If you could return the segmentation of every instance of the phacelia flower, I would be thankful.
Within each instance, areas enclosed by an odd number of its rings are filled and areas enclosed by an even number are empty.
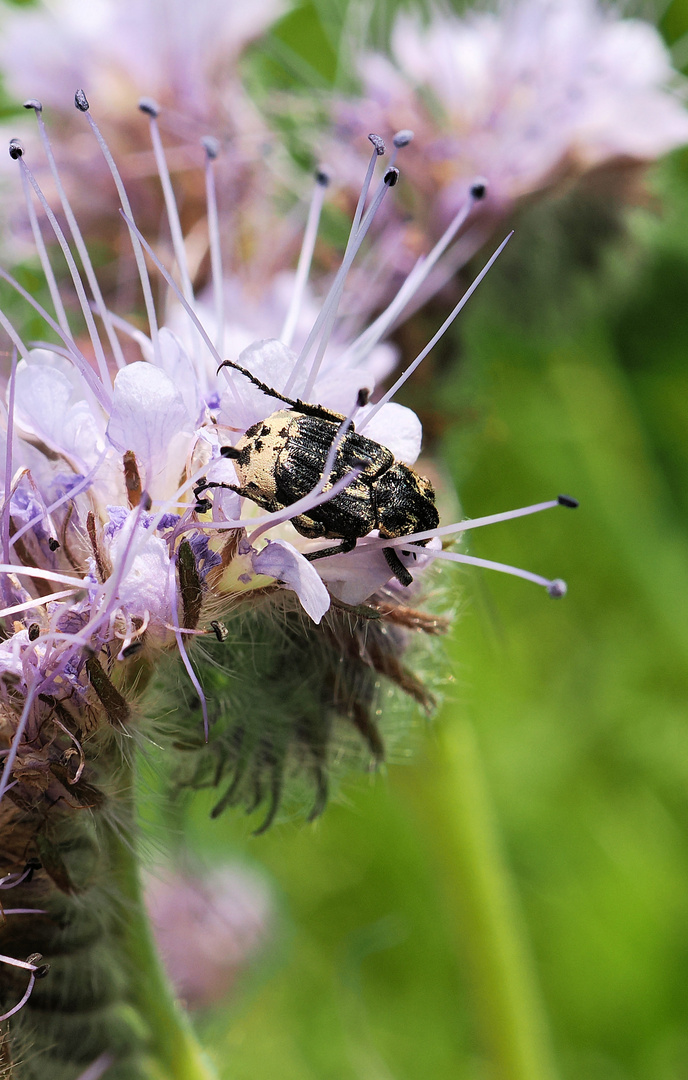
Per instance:
[[[160,123],[167,143],[167,164],[176,182],[187,235],[197,227],[199,243],[189,242],[188,258],[196,267],[205,260],[205,185],[197,164],[199,139],[212,130],[219,151],[215,167],[220,185],[233,196],[223,203],[223,229],[237,249],[251,247],[254,267],[260,259],[260,218],[280,171],[280,149],[247,91],[239,70],[248,50],[283,10],[282,0],[260,0],[250,4],[204,0],[190,5],[179,0],[94,0],[87,9],[73,0],[50,0],[19,11],[14,5],[0,4],[0,68],[6,88],[16,101],[39,99],[51,111],[52,127],[59,132],[60,184],[65,187],[89,243],[108,248],[109,257],[99,276],[103,294],[134,303],[136,272],[131,263],[131,248],[119,227],[117,198],[97,143],[87,138],[69,104],[76,85],[85,84],[100,103],[100,116],[108,127],[108,141],[137,212],[137,222],[149,236],[157,236],[165,205],[157,178],[156,152],[143,125],[137,122],[136,105],[145,94],[163,106]],[[3,216],[8,215],[10,228],[3,228],[2,251],[23,256],[29,239],[24,215],[11,212],[21,201],[6,195]],[[275,215],[272,243],[264,252],[265,261],[284,243],[299,243],[286,223]],[[54,179],[44,161],[37,160],[35,170],[55,210],[58,206]],[[15,120],[11,134],[27,140],[34,132],[27,116],[25,124]],[[2,167],[4,191],[13,191],[14,172]]]
[[[383,677],[429,709],[432,697],[403,660],[405,638],[414,631],[438,633],[442,620],[415,607],[426,570],[438,559],[493,567],[536,582],[554,596],[564,595],[565,583],[449,550],[444,545],[469,529],[576,501],[566,496],[469,522],[440,525],[432,483],[413,469],[421,449],[422,428],[414,412],[391,399],[456,317],[471,289],[408,368],[384,393],[379,384],[391,367],[384,341],[389,311],[350,341],[336,324],[347,275],[380,207],[390,196],[400,173],[393,162],[409,138],[397,136],[392,158],[375,182],[376,164],[386,149],[377,135],[340,268],[307,333],[303,327],[309,261],[328,177],[319,171],[301,258],[279,336],[259,338],[231,356],[226,350],[247,313],[227,309],[214,187],[215,147],[205,148],[213,311],[205,325],[162,150],[159,157],[179,284],[138,229],[120,175],[81,90],[74,97],[86,134],[94,138],[107,163],[138,268],[147,326],[109,310],[64,190],[60,194],[68,237],[49,207],[22,144],[13,139],[9,151],[26,187],[53,312],[46,310],[4,269],[0,277],[41,315],[54,341],[28,344],[4,312],[0,319],[12,350],[2,449],[0,694],[0,824],[5,885],[16,890],[16,911],[36,911],[30,925],[6,909],[9,936],[18,954],[34,932],[37,952],[65,898],[99,886],[92,864],[70,858],[74,849],[92,851],[95,867],[104,856],[96,822],[107,809],[117,821],[118,767],[147,732],[140,716],[145,686],[158,678],[164,656],[178,658],[188,690],[177,691],[155,736],[199,756],[189,782],[223,787],[215,812],[240,801],[250,810],[266,804],[260,832],[274,820],[288,773],[304,773],[315,787],[311,818],[326,805],[331,729],[337,719],[360,738],[370,764],[384,754],[376,719],[377,685]],[[9,1017],[44,971],[38,958],[0,968]],[[36,209],[62,251],[75,290],[70,299],[56,284]],[[106,924],[66,920],[65,941],[117,934],[127,906]],[[159,320],[147,264],[169,284],[172,328]],[[201,648],[213,643],[228,651],[232,675],[219,684],[212,663],[203,668]],[[91,1041],[78,1047],[86,1066],[102,1049]],[[156,134],[159,106],[147,100],[142,106]],[[72,241],[81,258],[83,278],[70,249]],[[402,288],[413,295],[413,277]]]
[[[189,1009],[206,1008],[226,998],[272,935],[274,919],[273,903],[263,879],[239,865],[226,864],[202,875],[185,871],[156,868],[147,876],[146,903],[161,956],[178,996]]]

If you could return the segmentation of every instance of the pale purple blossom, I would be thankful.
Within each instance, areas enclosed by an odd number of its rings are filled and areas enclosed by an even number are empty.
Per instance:
[[[223,1000],[232,990],[236,982],[249,968],[274,932],[275,913],[273,900],[265,883],[259,875],[240,865],[225,864],[203,874],[157,866],[147,876],[145,898],[157,944],[168,974],[178,996],[188,1009],[206,1008]]]
[[[413,128],[415,137],[403,160],[415,216],[410,225],[388,204],[380,257],[385,267],[408,271],[419,253],[418,214],[425,234],[437,239],[458,214],[469,210],[458,241],[445,261],[445,274],[435,278],[435,289],[476,252],[494,228],[525,197],[558,189],[602,168],[621,203],[633,189],[628,182],[629,167],[639,167],[688,142],[688,112],[685,107],[686,84],[672,68],[669,53],[656,29],[642,20],[622,17],[618,9],[592,0],[504,0],[492,11],[468,11],[461,15],[435,10],[426,17],[400,10],[393,25],[389,54],[367,50],[354,59],[360,86],[358,93],[333,98],[332,113],[339,138],[328,143],[327,154],[337,177],[353,201],[357,188],[349,147],[353,140],[360,145],[371,128],[385,134],[402,126]],[[470,207],[469,190],[477,177],[487,186],[480,204]]]

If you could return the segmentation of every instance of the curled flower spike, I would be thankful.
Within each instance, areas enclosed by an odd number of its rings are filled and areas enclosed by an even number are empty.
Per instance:
[[[92,732],[109,731],[121,738],[133,730],[134,707],[163,653],[178,653],[201,705],[206,740],[217,709],[194,669],[191,648],[199,638],[222,641],[221,621],[230,613],[275,610],[300,637],[328,653],[317,711],[335,706],[359,732],[375,761],[383,750],[372,716],[373,686],[355,674],[358,664],[393,681],[428,708],[429,695],[399,661],[390,625],[432,628],[404,599],[436,558],[489,566],[543,585],[553,597],[566,591],[561,581],[442,549],[444,536],[575,501],[563,498],[487,518],[441,526],[431,482],[413,468],[421,448],[421,426],[413,411],[390,400],[453,322],[510,237],[503,241],[469,290],[419,355],[386,393],[375,392],[395,361],[383,335],[422,286],[453,232],[411,274],[388,310],[352,341],[344,336],[339,311],[351,285],[350,271],[377,215],[392,195],[412,132],[399,130],[386,163],[384,140],[372,134],[372,151],[342,262],[318,310],[308,292],[308,273],[329,174],[319,169],[298,267],[278,322],[285,340],[262,337],[226,355],[243,312],[226,303],[214,175],[219,146],[204,139],[212,308],[197,296],[160,131],[160,107],[149,99],[142,100],[167,209],[177,270],[167,269],[138,226],[113,157],[81,89],[75,96],[76,109],[107,162],[136,261],[149,332],[107,309],[73,211],[59,180],[39,101],[31,100],[40,136],[86,280],[71,252],[70,240],[43,195],[24,146],[13,140],[9,151],[25,183],[29,214],[49,286],[52,311],[45,310],[4,270],[2,278],[42,315],[60,343],[28,346],[4,313],[0,320],[16,351],[8,387],[0,580],[5,637],[0,642],[0,737],[4,753],[0,794],[18,806],[37,806],[45,798],[71,806],[93,805]],[[289,735],[271,741],[267,767],[245,731],[229,755],[234,773],[222,803],[268,801],[267,826],[280,803],[282,764],[294,752]],[[320,731],[302,716],[295,723],[318,792],[313,814],[325,805],[327,749]],[[47,227],[65,258],[78,308],[58,288],[42,234]],[[169,285],[168,324],[157,317],[148,267],[150,263]],[[334,657],[345,657],[360,693],[335,687]],[[476,180],[470,199],[480,202],[486,185]]]

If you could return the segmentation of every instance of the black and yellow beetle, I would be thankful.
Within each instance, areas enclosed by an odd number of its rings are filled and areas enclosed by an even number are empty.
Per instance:
[[[377,529],[381,538],[395,538],[436,528],[440,522],[430,481],[396,459],[388,448],[356,432],[352,421],[340,440],[328,482],[328,488],[356,468],[361,471],[344,489],[327,501],[290,520],[299,533],[307,537],[341,539],[341,544],[306,554],[309,561],[352,550],[359,539]],[[211,503],[201,497],[204,490],[217,487],[229,488],[272,513],[288,507],[313,491],[323,474],[330,449],[346,418],[322,406],[285,397],[230,360],[221,364],[238,370],[267,395],[285,402],[290,408],[279,410],[250,427],[234,446],[223,447],[220,454],[234,461],[240,484],[232,485],[201,480],[194,490],[198,512],[208,511]],[[414,580],[393,547],[382,549],[392,572],[405,587]],[[359,404],[365,404],[366,396],[359,398]]]

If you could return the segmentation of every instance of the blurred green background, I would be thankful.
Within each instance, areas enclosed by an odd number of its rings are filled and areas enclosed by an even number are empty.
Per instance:
[[[582,501],[576,515],[561,511],[473,533],[469,551],[567,579],[570,595],[558,603],[528,584],[475,570],[443,574],[460,611],[449,641],[444,704],[413,759],[372,778],[350,777],[340,798],[315,825],[279,824],[263,837],[250,837],[251,823],[230,814],[208,826],[209,801],[199,795],[182,827],[183,841],[208,864],[234,856],[264,870],[281,911],[277,942],[224,1009],[197,1019],[204,1040],[232,1080],[417,1080],[422,1077],[515,1080],[681,1080],[688,1077],[688,492],[688,369],[688,153],[682,151],[651,171],[649,205],[626,212],[623,230],[605,247],[594,270],[575,266],[576,204],[561,199],[523,214],[510,248],[464,313],[444,361],[421,389],[425,411],[448,421],[439,449],[468,516],[479,516],[569,491]],[[304,5],[282,21],[261,55],[286,80],[333,79],[344,8]],[[687,58],[688,4],[682,1],[658,13],[679,64]],[[550,241],[565,217],[570,246]]]

